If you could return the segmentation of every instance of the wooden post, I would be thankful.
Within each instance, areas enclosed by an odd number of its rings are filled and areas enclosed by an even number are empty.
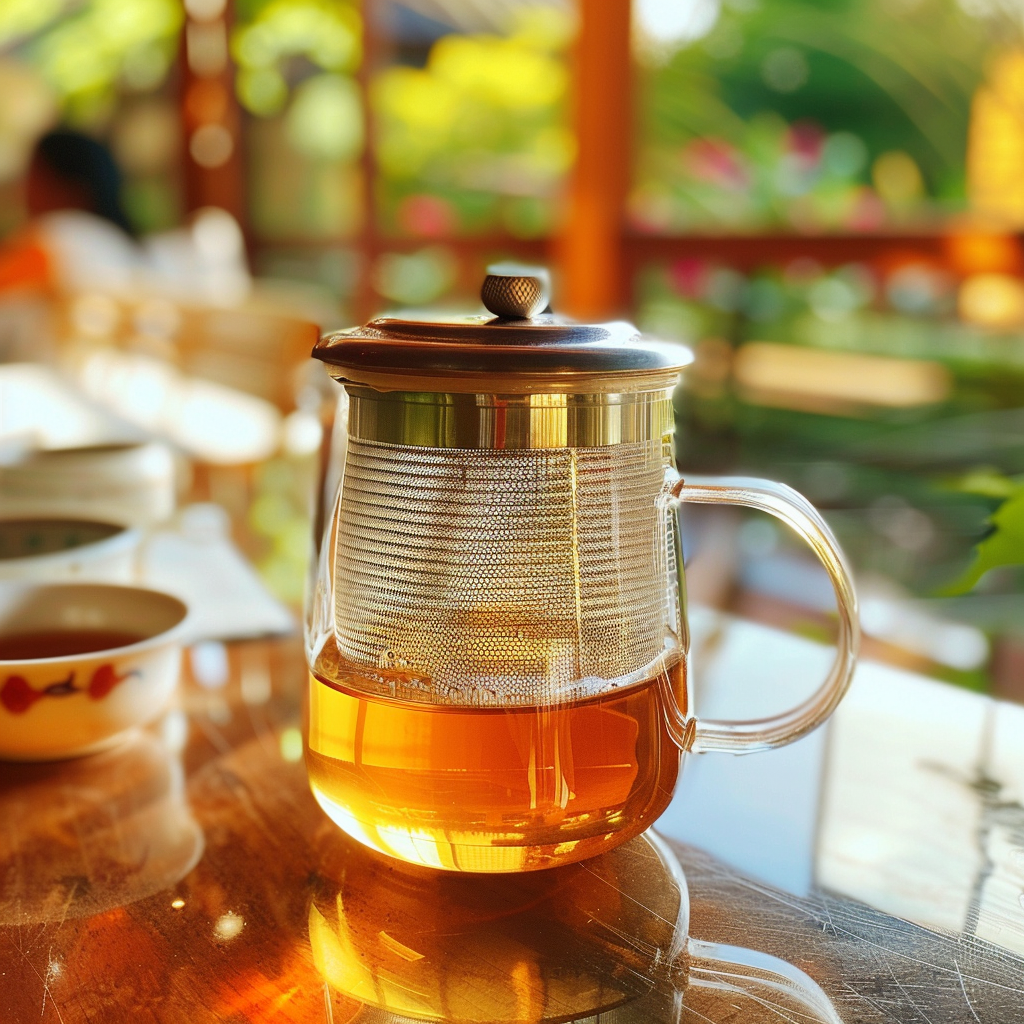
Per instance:
[[[632,152],[631,115],[630,0],[580,0],[580,29],[575,52],[574,83],[574,125],[578,155],[571,175],[565,228],[558,245],[559,286],[555,298],[555,306],[580,319],[607,318],[624,310],[629,292],[623,249],[624,210],[630,176]]]
[[[182,35],[180,67],[181,81],[182,122],[184,129],[184,179],[186,208],[190,212],[205,206],[220,207],[233,215],[245,232],[247,225],[241,131],[241,112],[234,93],[234,73],[229,54],[230,6],[225,0],[185,0],[186,21]]]
[[[370,97],[370,92],[374,74],[387,64],[386,40],[381,28],[389,29],[387,10],[373,0],[362,0],[361,6],[363,38],[361,63],[356,76],[362,96],[362,107],[364,122],[364,144],[360,159],[362,220],[359,228],[358,243],[360,261],[357,281],[353,292],[352,313],[356,322],[362,322],[379,312],[380,300],[372,284],[374,266],[382,248],[378,220],[378,208],[376,190],[378,170],[376,156],[376,123]]]

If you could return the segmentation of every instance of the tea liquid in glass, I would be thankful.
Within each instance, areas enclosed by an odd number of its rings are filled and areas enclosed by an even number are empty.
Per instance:
[[[551,867],[596,855],[646,830],[671,800],[680,765],[680,753],[669,733],[666,687],[685,708],[685,664],[681,660],[638,683],[566,703],[538,706],[457,706],[369,693],[355,671],[346,671],[331,640],[311,673],[307,765],[312,790],[323,809],[345,832],[371,848],[412,863],[461,871],[519,871]]]

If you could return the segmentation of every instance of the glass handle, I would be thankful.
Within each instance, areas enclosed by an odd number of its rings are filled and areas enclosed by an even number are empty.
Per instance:
[[[721,751],[748,753],[788,744],[804,736],[825,721],[834,710],[848,688],[854,671],[860,638],[856,596],[846,560],[827,524],[815,508],[799,493],[786,485],[766,480],[747,478],[691,478],[677,482],[671,489],[671,503],[677,507],[684,503],[740,505],[766,512],[786,523],[808,543],[826,569],[836,596],[839,626],[836,657],[828,675],[813,695],[797,707],[771,717],[747,720],[696,720],[690,747],[694,752]]]

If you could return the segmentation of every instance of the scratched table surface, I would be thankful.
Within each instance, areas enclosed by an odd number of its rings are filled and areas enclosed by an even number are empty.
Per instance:
[[[404,867],[353,846],[323,817],[308,791],[302,762],[301,699],[306,676],[298,642],[200,644],[187,655],[178,707],[104,754],[57,764],[0,766],[0,1023],[5,1024],[120,1024],[278,1021],[389,1024],[414,1021],[760,1022],[1019,1022],[1024,1018],[1024,711],[881,665],[865,664],[831,725],[787,749],[743,758],[712,755],[688,759],[676,798],[657,830],[604,857],[560,870],[519,876],[461,877]],[[799,698],[828,661],[828,650],[774,630],[697,609],[693,616],[698,712],[758,714]]]

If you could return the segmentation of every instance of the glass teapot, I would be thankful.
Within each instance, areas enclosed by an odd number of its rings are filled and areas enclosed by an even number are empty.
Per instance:
[[[377,851],[423,866],[473,872],[523,871],[570,863],[610,849],[650,827],[670,802],[685,751],[745,752],[788,744],[824,722],[850,684],[858,645],[856,601],[845,559],[819,513],[793,489],[765,480],[685,482],[672,466],[673,390],[692,354],[684,346],[644,338],[627,322],[579,326],[548,313],[545,272],[491,267],[481,295],[492,315],[439,320],[384,317],[322,337],[313,353],[344,386],[333,443],[340,478],[324,532],[307,607],[307,654],[310,666],[307,765],[312,790],[323,809],[349,835]],[[825,681],[807,702],[779,716],[746,721],[709,721],[693,716],[687,677],[688,633],[678,508],[684,502],[736,504],[763,510],[789,524],[811,545],[833,582],[839,613],[838,655]]]

